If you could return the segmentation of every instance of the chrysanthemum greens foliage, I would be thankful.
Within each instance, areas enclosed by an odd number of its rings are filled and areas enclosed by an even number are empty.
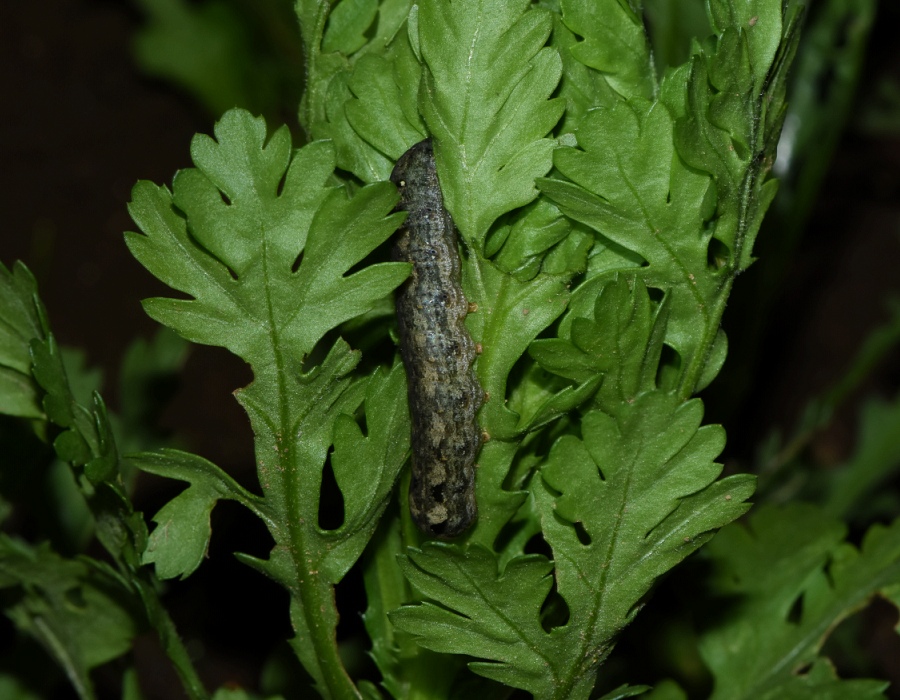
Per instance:
[[[276,543],[269,562],[245,559],[291,591],[295,649],[326,698],[354,692],[337,659],[332,588],[356,561],[383,511],[403,462],[409,430],[399,365],[362,376],[354,371],[358,358],[340,337],[340,324],[367,312],[405,279],[402,264],[364,262],[399,224],[393,188],[385,182],[397,157],[428,134],[433,138],[444,198],[464,241],[464,288],[476,309],[468,323],[481,350],[476,371],[489,397],[479,419],[488,439],[479,459],[479,522],[460,544],[425,544],[404,556],[409,537],[392,540],[411,587],[403,600],[428,599],[387,614],[398,635],[411,634],[420,648],[475,657],[471,670],[543,698],[589,697],[599,667],[655,580],[744,511],[753,487],[750,476],[718,481],[722,428],[701,426],[702,404],[690,396],[714,379],[727,353],[719,322],[734,277],[749,264],[753,239],[775,188],[766,178],[783,114],[783,77],[792,51],[797,12],[779,2],[713,3],[710,14],[716,37],[694,47],[690,62],[658,79],[639,14],[624,2],[563,2],[557,10],[520,1],[428,2],[408,9],[343,0],[328,15],[320,4],[297,3],[308,57],[308,89],[300,116],[315,142],[291,152],[284,129],[267,137],[261,122],[240,111],[227,114],[216,128],[216,141],[198,136],[192,149],[196,168],[179,174],[171,190],[139,184],[131,210],[144,235],[129,235],[129,246],[147,268],[191,300],[147,300],[148,313],[192,340],[226,346],[252,365],[255,382],[237,394],[255,429],[262,499],[239,492],[210,466],[177,457],[144,456],[138,465],[193,484],[161,513],[148,555],[166,575],[187,574],[198,564],[209,536],[168,537],[190,513],[205,521],[216,498],[238,498],[265,519]],[[317,524],[322,470],[332,444],[331,464],[347,510],[343,526],[326,532]],[[405,668],[393,646],[376,655],[387,688],[403,688]],[[554,574],[566,622],[540,621]],[[523,554],[528,538],[543,536],[554,558]],[[352,416],[365,412],[367,438]]]
[[[237,556],[289,592],[293,649],[323,698],[503,697],[516,687],[541,700],[579,700],[608,687],[602,669],[621,631],[642,611],[655,582],[747,510],[756,483],[751,475],[721,476],[722,426],[704,424],[700,391],[716,378],[728,347],[720,323],[734,279],[751,264],[754,240],[777,186],[769,176],[785,111],[785,77],[796,47],[800,10],[791,0],[708,0],[709,34],[683,48],[688,61],[659,73],[636,0],[427,0],[417,5],[405,0],[296,1],[308,75],[299,117],[309,142],[297,149],[286,127],[269,132],[263,119],[236,108],[191,144],[194,167],[177,173],[171,188],[141,181],[129,209],[139,230],[125,236],[131,252],[176,295],[145,300],[146,313],[190,341],[226,348],[251,366],[254,381],[234,393],[253,425],[259,489],[250,491],[205,458],[168,448],[142,452],[128,459],[142,471],[186,482],[188,487],[155,514],[152,534],[128,501],[117,440],[99,394],[87,406],[76,398],[27,269],[0,270],[0,407],[4,412],[57,426],[55,449],[73,468],[97,522],[97,533],[116,566],[55,567],[54,553],[1,540],[2,587],[20,586],[29,593],[13,613],[24,630],[39,612],[33,572],[54,565],[57,579],[44,592],[50,621],[60,620],[59,591],[81,585],[86,604],[129,619],[91,657],[68,653],[84,641],[64,634],[44,639],[87,699],[91,697],[89,669],[121,653],[142,623],[156,627],[192,698],[205,695],[156,596],[155,578],[188,577],[203,562],[211,538],[210,513],[221,499],[239,502],[264,521],[275,544],[267,559]],[[896,600],[900,562],[895,527],[871,530],[859,551],[843,541],[844,531],[818,511],[763,511],[746,526],[732,525],[707,548],[712,595],[736,597],[727,620],[703,633],[700,644],[719,698],[878,697],[880,684],[841,681],[818,651],[828,629],[877,593]],[[455,543],[426,541],[412,527],[404,502],[410,433],[405,375],[392,343],[391,294],[409,275],[409,264],[384,261],[389,240],[403,219],[389,172],[406,149],[432,137],[445,203],[459,229],[464,288],[472,309],[466,323],[480,350],[475,369],[487,397],[478,419],[486,438],[477,463],[478,522]],[[354,566],[360,567],[369,602],[363,617],[380,679],[350,678],[338,646],[335,587]],[[341,494],[343,519],[321,518],[326,470]],[[621,686],[604,698],[634,697],[648,688]],[[667,683],[653,697],[678,697],[681,691]]]

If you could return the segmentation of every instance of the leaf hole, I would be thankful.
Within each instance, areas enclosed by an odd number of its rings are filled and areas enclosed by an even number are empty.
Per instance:
[[[665,290],[653,287],[647,287],[647,293],[651,301],[657,306],[662,303],[665,296]]]
[[[524,554],[539,554],[551,559],[553,558],[553,553],[551,548],[539,531],[528,540],[523,549]]]
[[[681,371],[682,360],[680,354],[673,348],[667,344],[663,344],[660,355],[659,365],[657,371],[656,382],[657,388],[663,391],[670,391],[676,388]]]
[[[592,543],[592,539],[581,521],[577,521],[573,523],[575,531],[577,537],[580,543],[584,546],[588,546]]]
[[[731,251],[727,245],[715,238],[711,238],[707,248],[707,265],[710,270],[718,270],[724,267],[728,262],[731,256]]]
[[[291,267],[291,272],[296,273],[299,269],[302,263],[304,255],[304,252],[301,250],[298,254],[293,263]]]
[[[786,620],[789,624],[796,625],[800,625],[803,619],[804,597],[802,594],[795,599],[787,613]]]
[[[540,620],[542,628],[549,633],[555,628],[562,627],[568,623],[570,616],[570,611],[565,601],[559,593],[557,587],[556,577],[554,576],[553,584],[550,592],[544,601],[540,611]]]
[[[792,674],[799,677],[805,676],[809,673],[812,668],[812,662],[806,662],[792,671]]]
[[[228,195],[223,191],[219,189],[219,195],[223,202],[226,206],[232,206],[232,201]]]
[[[318,520],[319,527],[324,530],[335,530],[343,524],[345,516],[344,500],[336,479],[331,463],[331,454],[323,467],[319,501]]]

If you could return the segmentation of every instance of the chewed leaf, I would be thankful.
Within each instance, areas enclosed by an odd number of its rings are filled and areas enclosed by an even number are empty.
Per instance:
[[[556,669],[565,660],[553,654],[554,649],[548,642],[549,636],[541,626],[539,610],[552,585],[552,565],[544,557],[533,555],[512,559],[500,573],[495,556],[477,545],[463,551],[450,545],[428,544],[421,550],[412,550],[403,565],[404,572],[413,585],[428,597],[441,602],[440,606],[429,603],[402,607],[390,615],[391,621],[401,630],[414,635],[421,646],[434,651],[469,654],[493,662],[469,664],[476,673],[534,693],[537,698],[546,698],[559,681]]]
[[[700,427],[703,409],[698,399],[681,404],[670,394],[654,391],[640,395],[614,418],[597,410],[586,415],[582,424],[583,440],[568,434],[557,440],[540,472],[541,482],[533,491],[541,518],[544,538],[553,550],[557,588],[569,615],[566,623],[546,629],[539,615],[550,589],[549,564],[543,557],[514,557],[501,572],[498,558],[476,544],[465,549],[433,544],[420,551],[411,550],[403,569],[413,585],[434,602],[402,608],[391,617],[397,627],[418,637],[421,646],[437,651],[470,655],[487,660],[469,665],[477,673],[532,692],[536,698],[588,698],[598,668],[611,649],[620,630],[632,620],[652,582],[706,542],[718,528],[745,513],[755,479],[742,475],[715,482],[722,467],[713,461],[725,442],[720,426]]]
[[[260,514],[265,513],[258,497],[247,491],[215,465],[195,455],[166,448],[158,452],[137,454],[129,457],[129,462],[143,471],[190,482],[189,488],[165,505],[153,518],[158,527],[151,533],[143,559],[144,563],[155,563],[158,577],[164,579],[180,576],[184,579],[197,568],[205,556],[211,532],[209,516],[217,501],[221,499],[237,500]]]
[[[3,534],[0,538],[0,588],[8,599],[4,612],[20,631],[35,639],[65,671],[70,681],[83,698],[95,698],[90,670],[126,653],[140,630],[140,616],[134,604],[133,592],[124,585],[122,579],[95,561],[63,558],[51,550],[47,543],[34,547]]]
[[[781,509],[770,507],[756,510],[745,525],[734,524],[724,529],[704,553],[713,568],[709,593],[716,597],[728,596],[734,601],[727,614],[708,626],[700,640],[701,654],[715,676],[714,700],[746,698],[817,697],[811,693],[816,688],[833,693],[820,696],[841,698],[878,697],[883,684],[864,680],[860,686],[839,681],[824,659],[817,655],[827,635],[845,618],[867,604],[874,595],[895,590],[900,583],[900,520],[887,527],[876,525],[867,532],[860,549],[844,542],[845,526],[811,505],[797,504]],[[803,675],[801,671],[812,663],[813,669]],[[854,696],[850,691],[865,691]],[[793,696],[793,690],[804,691]]]

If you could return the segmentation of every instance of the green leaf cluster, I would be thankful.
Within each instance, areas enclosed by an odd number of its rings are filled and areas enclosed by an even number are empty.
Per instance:
[[[251,365],[255,381],[236,394],[254,426],[261,497],[245,491],[209,463],[183,454],[158,453],[137,458],[142,469],[187,481],[190,486],[161,512],[146,556],[165,577],[189,574],[200,563],[209,539],[209,513],[218,498],[236,499],[264,519],[276,543],[267,561],[240,556],[290,591],[295,650],[325,697],[355,693],[337,658],[332,588],[358,559],[381,517],[406,456],[408,432],[401,367],[358,372],[359,355],[346,344],[351,321],[371,312],[406,277],[406,266],[368,259],[399,224],[393,187],[385,183],[396,158],[427,135],[432,136],[444,199],[464,242],[463,286],[474,308],[467,325],[481,352],[475,369],[488,397],[478,419],[488,439],[478,461],[479,522],[463,543],[405,548],[418,542],[400,510],[401,530],[380,537],[367,564],[383,574],[369,576],[369,630],[395,641],[373,640],[384,686],[399,698],[413,682],[445,695],[453,683],[442,674],[422,680],[423,650],[472,656],[471,671],[542,697],[587,697],[619,631],[633,619],[653,582],[745,510],[754,484],[749,476],[717,481],[724,431],[702,425],[702,405],[691,396],[717,375],[728,347],[718,324],[734,277],[749,264],[754,235],[775,188],[767,176],[783,114],[783,75],[793,50],[797,13],[775,1],[744,8],[714,2],[709,11],[715,37],[692,48],[689,62],[658,79],[639,11],[624,2],[562,2],[558,8],[485,0],[415,5],[344,0],[333,6],[297,3],[307,59],[307,88],[299,118],[313,141],[295,152],[284,129],[267,135],[263,123],[238,110],[225,114],[211,139],[199,136],[191,147],[195,168],[178,173],[171,191],[144,183],[135,189],[132,213],[142,232],[128,235],[129,247],[150,272],[190,298],[146,300],[147,313],[191,340],[226,347]],[[322,471],[331,467],[344,501],[344,523],[333,531],[319,526]],[[397,554],[403,562],[403,596],[387,590],[383,578]],[[539,536],[554,556],[525,555],[525,544]],[[389,612],[396,604],[420,597],[431,601]]]
[[[817,655],[828,634],[841,620],[865,606],[874,595],[882,595],[896,603],[900,582],[900,520],[887,527],[876,525],[869,529],[859,549],[844,541],[846,527],[811,505],[797,504],[781,509],[761,508],[753,513],[745,526],[737,525],[724,529],[703,553],[713,567],[709,583],[711,600],[731,600],[726,615],[700,637],[700,650],[716,681],[712,698],[779,698],[788,697],[881,698],[888,683],[867,680],[841,681],[826,658]]]
[[[702,547],[712,573],[707,594],[731,602],[727,616],[699,633],[698,650],[714,679],[714,698],[880,697],[883,683],[841,680],[819,649],[831,628],[878,594],[897,602],[897,526],[871,528],[859,549],[847,543],[842,525],[814,507],[760,510],[746,525],[730,524],[748,510],[756,478],[740,474],[721,478],[724,428],[704,423],[700,392],[720,373],[729,345],[720,324],[735,278],[753,263],[754,242],[777,187],[770,175],[786,110],[786,74],[796,49],[801,12],[784,0],[708,0],[708,36],[677,42],[684,28],[663,29],[663,5],[648,2],[649,35],[640,3],[623,0],[511,1],[297,0],[306,84],[298,118],[309,142],[296,148],[286,127],[268,130],[264,119],[234,108],[191,144],[192,167],[177,173],[170,187],[140,181],[129,208],[138,230],[125,235],[133,256],[175,294],[143,301],[148,315],[189,341],[225,348],[249,364],[254,380],[234,393],[253,425],[258,488],[247,488],[202,456],[121,437],[98,392],[84,399],[51,333],[27,269],[0,270],[0,410],[40,424],[72,472],[112,564],[63,559],[48,548],[0,539],[1,587],[23,591],[7,614],[54,653],[84,697],[91,697],[90,669],[122,654],[139,628],[154,626],[192,697],[207,697],[158,598],[157,580],[191,576],[208,554],[212,511],[221,500],[237,501],[265,523],[274,545],[266,558],[238,552],[239,560],[280,584],[288,594],[293,650],[323,698],[505,697],[516,687],[543,699],[588,699],[609,689],[602,670],[621,633],[645,607],[656,581]],[[478,524],[455,543],[426,541],[412,526],[406,508],[410,432],[405,375],[392,342],[391,296],[409,275],[409,264],[387,261],[389,240],[403,220],[389,176],[398,157],[424,138],[432,138],[444,201],[460,233],[462,283],[472,310],[465,322],[479,350],[475,369],[487,399],[477,418],[486,438],[477,463]],[[854,475],[827,487],[829,510],[843,515],[889,471],[896,406],[870,408]],[[380,682],[351,677],[338,641],[335,588],[355,566],[361,569],[369,604],[363,616]],[[198,46],[239,45],[241,32],[218,2],[190,9],[174,0],[152,8],[157,25],[140,40],[147,56],[158,56],[176,26],[197,28]],[[154,515],[151,534],[128,498],[129,466],[188,485]],[[135,387],[180,354],[162,340],[129,374]],[[610,700],[644,694],[648,687],[623,685],[602,696]],[[656,686],[650,697],[683,697],[673,681]],[[195,63],[178,70],[187,82],[210,68]],[[337,484],[339,507],[324,499],[327,479]],[[88,654],[77,651],[86,639],[107,634]],[[249,697],[243,690],[220,689],[214,697]],[[138,430],[139,413],[125,413],[122,423]],[[73,613],[63,603],[75,594],[83,604]],[[125,694],[138,697],[130,674]]]
[[[62,521],[70,525],[88,517],[109,562],[85,557],[64,559],[46,543],[35,546],[7,535],[0,536],[0,566],[3,572],[1,584],[11,602],[4,610],[19,630],[38,641],[63,670],[81,699],[96,698],[91,670],[127,652],[135,635],[149,625],[155,628],[190,697],[206,697],[185,649],[159,599],[156,577],[140,564],[148,537],[143,516],[132,507],[126,482],[130,472],[120,456],[115,427],[98,391],[84,391],[97,383],[97,378],[82,368],[78,357],[61,351],[50,328],[31,273],[19,262],[11,271],[0,265],[0,308],[7,333],[7,368],[18,368],[24,360],[23,350],[29,358],[28,381],[17,381],[9,397],[21,397],[3,404],[7,414],[32,419],[36,431],[52,441],[57,459],[71,470],[68,481],[58,479],[59,471],[50,471],[58,487],[68,483],[59,498],[74,500],[83,508],[62,504],[76,515],[59,514]],[[157,342],[153,348],[136,348],[146,357],[145,370],[153,366],[163,371],[179,361],[181,344],[168,339]],[[137,381],[126,379],[123,386],[137,393]],[[139,371],[133,360],[126,365],[135,377]]]

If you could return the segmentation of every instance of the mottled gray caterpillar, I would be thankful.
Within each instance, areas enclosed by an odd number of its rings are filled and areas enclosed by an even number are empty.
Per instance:
[[[397,209],[409,212],[393,250],[393,260],[413,263],[410,277],[397,292],[396,306],[401,354],[408,378],[408,395],[412,424],[412,472],[408,504],[412,518],[419,529],[435,537],[450,538],[461,534],[473,523],[477,513],[474,489],[475,460],[483,439],[475,417],[485,397],[474,372],[475,346],[463,322],[469,307],[461,287],[459,253],[455,226],[443,203],[430,139],[414,145],[398,161],[390,177],[401,193]]]

